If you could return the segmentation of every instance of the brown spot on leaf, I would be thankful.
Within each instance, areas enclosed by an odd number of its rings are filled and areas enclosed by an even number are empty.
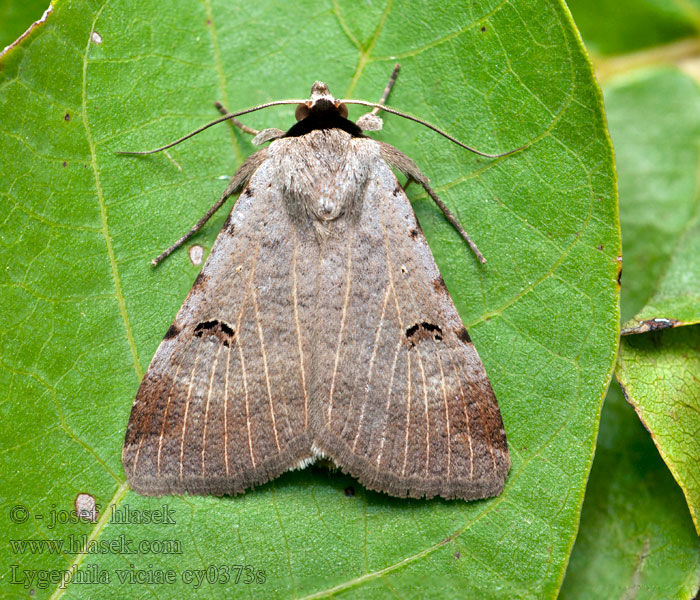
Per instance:
[[[454,554],[454,558],[458,560],[461,558],[461,553],[459,551]]]
[[[598,250],[602,251],[604,247],[602,246],[604,245],[598,245],[597,248]]]
[[[486,31],[486,27],[484,26],[481,27],[481,32],[485,32]]]
[[[70,117],[71,118],[69,113],[67,112],[64,117],[64,119],[66,122],[70,121]]]
[[[65,161],[63,161],[62,166],[65,167],[67,166],[67,162]]]

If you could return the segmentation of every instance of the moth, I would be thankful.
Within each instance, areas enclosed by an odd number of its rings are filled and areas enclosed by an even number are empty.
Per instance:
[[[315,82],[308,100],[282,100],[231,114],[219,105],[224,116],[171,144],[143,154],[161,151],[227,118],[255,135],[254,144],[268,144],[243,162],[220,199],[189,233],[153,261],[157,263],[186,241],[232,195],[240,194],[191,290],[160,345],[138,389],[126,432],[122,460],[130,486],[141,494],[237,494],[325,456],[367,488],[396,496],[476,499],[500,494],[510,465],[506,437],[499,408],[485,369],[455,308],[406,195],[392,168],[423,186],[483,263],[483,256],[447,207],[441,202],[416,164],[399,150],[364,133],[382,128],[378,109],[415,120],[449,137],[437,128],[384,104],[398,72],[398,64],[379,103],[334,99],[325,83]],[[251,131],[234,118],[276,104],[297,104],[295,124],[288,130]],[[362,104],[375,109],[355,122],[348,119],[347,104]]]

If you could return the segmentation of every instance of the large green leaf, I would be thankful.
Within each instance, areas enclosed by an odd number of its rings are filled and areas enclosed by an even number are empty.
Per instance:
[[[700,325],[642,335],[626,336],[623,340],[616,372],[624,393],[634,406],[643,422],[651,434],[662,456],[685,494],[696,528],[700,534],[700,441],[698,434],[700,426]]]
[[[621,198],[620,214],[623,228],[624,280],[622,295],[623,332],[630,333],[668,326],[695,323],[700,320],[700,263],[698,249],[698,234],[700,230],[700,197],[698,193],[697,165],[700,158],[700,89],[693,79],[679,70],[670,67],[636,71],[612,80],[606,87],[607,114],[615,145]]]
[[[697,48],[697,38],[664,49],[656,46],[695,34],[698,24],[696,2],[679,2],[596,0],[589,2],[569,1],[589,50],[594,54],[625,53],[609,61],[597,59],[598,75],[620,72],[620,77],[605,80],[604,90],[609,124],[617,158],[623,243],[622,312],[625,321],[637,314],[636,319],[625,324],[629,332],[676,324],[669,317],[693,323],[694,281],[699,261],[690,249],[695,239],[691,227],[694,213],[697,219],[698,109],[698,86],[692,79],[674,68],[640,69],[639,64],[672,58]],[[587,489],[579,534],[572,554],[562,592],[563,598],[678,598],[686,600],[696,596],[700,579],[700,547],[686,503],[645,431],[635,419],[632,409],[624,407],[618,385],[613,385],[606,399],[594,464]],[[635,366],[617,376],[631,381],[636,395],[628,397],[651,430],[660,452],[675,473],[678,468],[668,454],[688,453],[679,463],[697,464],[698,443],[684,432],[698,430],[692,405],[684,404],[690,399],[693,353],[687,343],[673,347],[691,332],[662,334],[663,343],[653,349],[647,336],[623,338],[620,363],[629,355]],[[685,393],[685,397],[667,394],[674,386]],[[687,480],[692,466],[683,474]],[[645,47],[649,52],[634,53]],[[659,402],[662,393],[667,403]]]
[[[595,456],[582,513],[579,534],[572,553],[560,598],[566,600],[598,598],[687,600],[695,595],[700,584],[700,556],[697,539],[681,493],[631,407],[624,402],[618,385],[613,381],[605,400]]]
[[[700,17],[700,2],[693,0],[667,1],[669,0],[567,0],[588,48],[597,54],[606,55],[624,54],[697,36]]]
[[[670,258],[667,268],[657,285],[653,295],[639,313],[625,325],[625,333],[632,333],[649,330],[699,323],[700,319],[700,198],[696,197],[695,215],[688,223]]]
[[[694,81],[676,69],[635,70],[611,81],[604,88],[608,120],[617,158],[623,240],[622,315],[627,319],[654,306],[653,301],[666,288],[664,311],[649,314],[648,319],[659,317],[681,297],[680,289],[692,290],[692,275],[698,264],[697,256],[681,250],[694,242],[689,228],[697,208],[698,120],[698,88]],[[619,388],[614,384],[607,396],[595,458],[582,515],[581,526],[562,590],[562,598],[692,598],[700,583],[700,555],[697,537],[680,491],[665,468],[647,433],[634,419],[634,413],[622,406]],[[684,340],[695,326],[684,332],[664,331],[663,344],[655,345],[648,335],[624,337],[620,353],[621,366],[629,356],[634,365],[616,373],[635,390],[628,398],[634,405],[674,473],[680,471],[687,498],[694,479],[698,458],[696,401],[693,397],[693,356],[698,354]],[[646,323],[633,320],[626,325],[631,329]]]
[[[633,333],[698,322],[700,318],[700,255],[698,245],[700,205],[697,175],[700,135],[700,88],[689,76],[675,69],[661,68],[636,72],[612,81],[606,89],[608,116],[618,159],[625,263],[622,288],[623,316],[638,313],[622,327],[625,332]],[[686,332],[636,339],[626,335],[621,347],[617,376],[685,494],[696,524],[700,508],[700,483],[696,476],[700,447],[696,439],[698,430],[697,363],[700,343],[695,326]]]
[[[677,246],[697,210],[698,202],[697,183],[697,166],[699,158],[700,122],[700,90],[691,78],[675,68],[658,68],[635,71],[612,80],[605,86],[606,112],[616,154],[620,196],[620,218],[622,223],[624,264],[622,294],[622,317],[625,322],[641,310],[655,293]],[[698,269],[689,259],[685,264],[685,268]],[[636,322],[629,322],[624,327],[631,328]]]
[[[611,151],[601,112],[601,98],[566,9],[554,0],[464,3],[396,2],[374,7],[352,2],[205,2],[201,4],[123,0],[58,2],[48,22],[3,59],[0,69],[2,232],[2,408],[3,595],[105,598],[234,595],[400,597],[555,597],[574,537],[594,445],[601,400],[610,375],[618,332],[617,289],[619,238]],[[427,118],[483,150],[502,151],[527,143],[527,150],[494,162],[470,155],[419,126],[388,116],[381,137],[413,156],[486,254],[487,265],[479,265],[438,211],[414,188],[415,206],[442,273],[491,377],[504,416],[513,466],[502,496],[475,503],[403,500],[365,491],[348,477],[316,468],[295,472],[236,498],[144,498],[128,490],[120,463],[120,451],[131,402],[142,374],[198,271],[183,250],[154,270],[148,261],[188,228],[220,194],[224,180],[252,149],[246,136],[222,125],[164,154],[141,160],[113,155],[115,150],[148,148],[170,140],[217,116],[211,103],[218,98],[231,108],[289,96],[304,96],[315,79],[325,80],[337,95],[377,99],[397,58],[403,69],[390,103]],[[265,571],[265,584],[186,584],[186,570],[241,563]],[[161,552],[80,554],[83,533],[91,540],[178,541],[183,554]],[[50,523],[50,509],[69,510],[79,492],[93,495],[102,507],[97,523]],[[158,508],[165,503],[176,524],[120,524],[110,518],[111,510]],[[121,584],[118,570],[174,569],[176,584]],[[294,120],[289,107],[250,116],[249,125],[286,127]],[[58,568],[111,579],[109,584],[58,584],[51,578]],[[7,540],[56,539],[66,544],[59,553],[33,554]],[[210,249],[224,214],[192,241]]]

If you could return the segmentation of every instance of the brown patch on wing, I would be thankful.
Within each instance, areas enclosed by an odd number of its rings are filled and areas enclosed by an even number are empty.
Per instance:
[[[198,274],[192,286],[192,290],[205,288],[210,278],[210,275],[206,273],[203,268]]]
[[[456,334],[458,339],[465,343],[472,343],[472,341],[466,328],[462,327],[455,331]]]
[[[439,294],[449,294],[447,287],[441,275],[437,278],[432,280],[432,284],[435,291]]]
[[[175,337],[179,334],[181,330],[176,323],[173,323],[167,331],[164,337],[164,341]]]
[[[442,341],[443,332],[439,325],[427,322],[422,322],[420,323],[416,323],[407,328],[405,334],[406,342],[409,348],[414,348],[420,341],[427,340]]]
[[[235,232],[235,228],[233,224],[232,219],[233,211],[232,211],[227,218],[222,229],[222,232],[226,232],[228,235],[233,236]]]

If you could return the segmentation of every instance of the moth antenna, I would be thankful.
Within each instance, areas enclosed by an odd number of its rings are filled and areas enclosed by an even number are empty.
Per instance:
[[[388,107],[384,104],[358,100],[350,100],[344,99],[339,101],[345,104],[353,104],[371,107],[408,119],[423,125],[439,134],[463,148],[475,154],[489,158],[500,158],[517,152],[527,147],[527,144],[512,150],[503,153],[495,154],[486,153],[478,150],[458,140],[444,131],[428,122],[407,113]]]
[[[273,106],[291,104],[299,104],[306,103],[308,100],[295,100],[289,99],[269,102],[233,113],[228,114],[222,117],[210,122],[180,138],[170,143],[155,149],[146,151],[116,151],[115,154],[124,155],[147,155],[159,152],[174,146],[215,125],[227,120],[234,119],[235,117],[250,113]]]

